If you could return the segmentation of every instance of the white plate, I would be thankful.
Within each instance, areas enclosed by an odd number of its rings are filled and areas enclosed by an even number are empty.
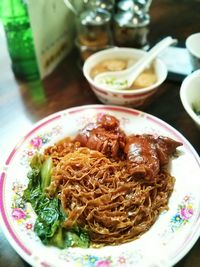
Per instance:
[[[200,160],[197,154],[190,144],[182,135],[169,125],[153,116],[136,110],[115,106],[92,105],[68,109],[54,114],[38,122],[29,133],[25,135],[12,151],[5,163],[0,178],[0,216],[2,228],[8,240],[21,257],[25,259],[29,264],[36,266],[67,266],[108,267],[122,267],[171,266],[178,262],[191,248],[197,240],[200,234],[200,196],[199,192],[200,184]],[[35,215],[30,206],[23,202],[21,197],[27,184],[26,174],[28,169],[28,159],[37,151],[41,151],[48,146],[54,143],[65,136],[73,136],[84,126],[89,122],[95,121],[98,113],[107,113],[115,116],[120,120],[121,126],[127,134],[134,133],[147,133],[168,136],[183,143],[178,149],[180,153],[179,157],[172,159],[169,165],[169,171],[176,177],[175,187],[169,202],[169,210],[161,214],[156,222],[151,228],[137,240],[117,246],[109,246],[97,249],[90,249],[72,248],[61,250],[54,247],[48,247],[43,245],[33,231],[33,227],[35,219]]]

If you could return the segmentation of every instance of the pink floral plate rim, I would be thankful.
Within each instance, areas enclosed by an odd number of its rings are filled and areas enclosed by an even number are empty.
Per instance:
[[[184,136],[171,126],[158,118],[154,116],[144,112],[134,109],[127,108],[118,106],[94,105],[87,105],[83,106],[71,108],[52,114],[36,123],[30,131],[23,137],[13,149],[5,162],[3,170],[0,176],[0,221],[3,230],[8,240],[21,257],[25,259],[27,262],[32,263],[32,257],[33,252],[23,244],[23,241],[18,238],[11,226],[7,217],[4,204],[4,187],[6,176],[6,169],[11,165],[14,158],[16,154],[31,135],[35,133],[40,129],[48,125],[53,121],[59,121],[64,114],[71,114],[80,113],[84,111],[92,110],[96,112],[108,112],[110,111],[123,113],[128,114],[134,117],[145,116],[145,118],[168,132],[173,134],[177,139],[183,143],[186,149],[193,157],[196,161],[200,169],[200,160],[198,155],[194,149]],[[190,235],[185,238],[184,244],[181,245],[174,254],[174,259],[172,259],[173,264],[177,263],[181,258],[187,254],[197,240],[200,234],[200,214],[196,220]],[[178,219],[183,212],[190,213],[189,217],[192,213],[191,209],[186,210],[183,202],[183,206],[174,218],[174,220]],[[103,259],[98,262],[102,262],[102,266],[110,266],[103,264],[107,261]],[[40,262],[40,266],[45,266],[45,262]]]

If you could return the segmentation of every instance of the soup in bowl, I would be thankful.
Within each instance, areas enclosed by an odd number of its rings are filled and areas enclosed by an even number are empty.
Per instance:
[[[109,89],[102,84],[102,85],[97,84],[94,79],[97,75],[104,72],[125,70],[125,69],[129,68],[143,56],[144,56],[146,52],[142,50],[130,48],[122,48],[114,47],[116,48],[107,49],[96,53],[89,57],[85,62],[83,67],[83,71],[84,75],[89,83],[91,88],[99,100],[104,103],[107,104],[123,105],[126,106],[137,107],[144,106],[152,101],[159,87],[165,80],[167,76],[167,70],[166,66],[163,61],[157,58],[140,74],[130,88],[125,89],[121,90],[117,89]]]

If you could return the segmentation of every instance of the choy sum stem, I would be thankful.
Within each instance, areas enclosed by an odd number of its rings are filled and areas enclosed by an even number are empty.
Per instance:
[[[51,157],[50,157],[46,159],[42,165],[41,170],[41,188],[44,193],[45,188],[50,185],[51,179],[51,172],[53,164],[52,161]]]

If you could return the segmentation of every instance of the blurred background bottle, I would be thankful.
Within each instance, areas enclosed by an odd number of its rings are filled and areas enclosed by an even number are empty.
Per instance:
[[[11,59],[12,67],[14,73],[17,78],[24,80],[34,80],[39,78],[39,73],[37,61],[35,53],[32,31],[30,24],[27,6],[27,0],[1,0],[1,14],[0,16],[3,23],[7,44],[9,54]]]

